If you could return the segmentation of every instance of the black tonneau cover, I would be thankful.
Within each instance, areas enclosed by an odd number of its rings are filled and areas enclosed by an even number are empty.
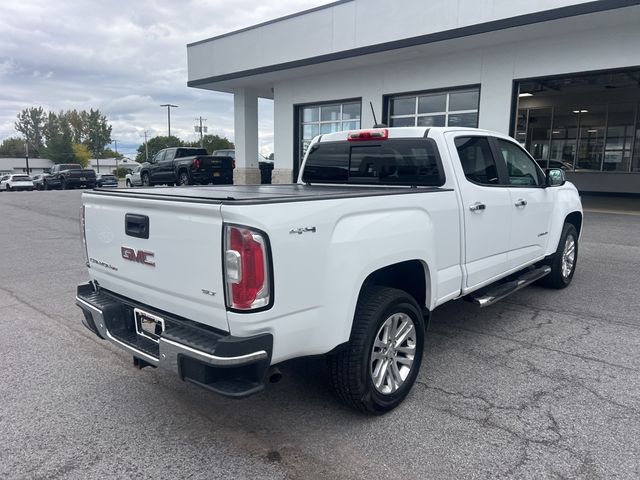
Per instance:
[[[103,189],[99,188],[84,193],[89,194],[174,201],[221,204],[259,204],[336,199],[356,197],[407,194],[445,191],[450,190],[436,187],[387,187],[347,185],[343,186],[306,185],[300,184],[284,184],[280,185],[234,185],[212,186],[170,187],[154,187],[119,189]]]

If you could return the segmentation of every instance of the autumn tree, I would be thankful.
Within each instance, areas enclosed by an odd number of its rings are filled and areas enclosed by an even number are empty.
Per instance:
[[[72,150],[74,155],[75,161],[80,164],[83,168],[87,168],[89,166],[91,155],[91,153],[86,145],[79,143],[74,143],[72,146]]]

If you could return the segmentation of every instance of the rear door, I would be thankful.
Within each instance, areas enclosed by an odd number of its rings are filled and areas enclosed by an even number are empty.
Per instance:
[[[494,157],[489,137],[482,135],[465,134],[447,133],[447,143],[453,159],[453,166],[457,177],[463,204],[463,210],[465,238],[465,265],[467,276],[466,288],[470,288],[488,282],[508,270],[508,254],[511,228],[510,224],[512,213],[510,191],[501,184],[504,168]]]
[[[107,290],[160,310],[228,332],[222,267],[222,220],[219,203],[198,203],[127,197],[116,195],[87,193],[83,196],[88,257],[91,277]]]
[[[512,213],[511,218],[509,261],[509,268],[517,268],[544,257],[548,241],[548,234],[553,207],[553,193],[550,189],[544,188],[544,175],[533,159],[517,143],[501,138],[493,138],[497,156],[505,162],[507,173],[507,182],[510,195]]]

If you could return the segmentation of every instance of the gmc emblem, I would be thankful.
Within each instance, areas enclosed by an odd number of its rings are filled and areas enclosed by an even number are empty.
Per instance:
[[[149,251],[139,250],[137,251],[133,248],[122,246],[121,251],[122,258],[126,260],[151,266],[155,268],[155,262],[149,260],[154,257],[154,253]]]

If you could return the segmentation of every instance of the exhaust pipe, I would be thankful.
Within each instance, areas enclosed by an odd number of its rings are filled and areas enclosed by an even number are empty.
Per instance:
[[[274,366],[270,367],[267,373],[267,377],[269,382],[271,383],[275,383],[279,382],[282,378],[282,374],[279,368]]]

